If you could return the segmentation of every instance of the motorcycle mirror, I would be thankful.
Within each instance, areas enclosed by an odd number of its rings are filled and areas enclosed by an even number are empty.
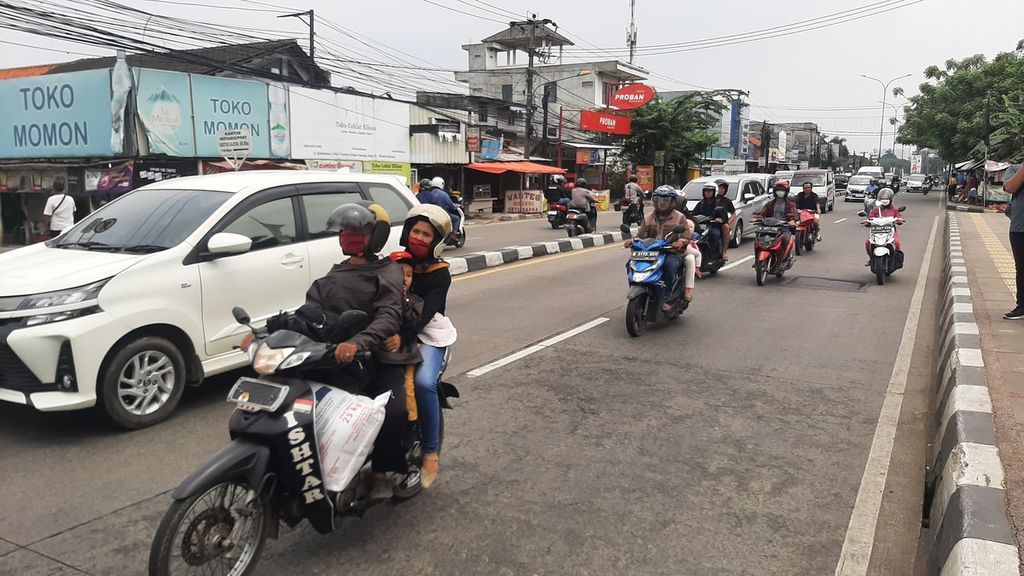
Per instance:
[[[858,216],[862,217],[866,217],[867,215],[868,214],[864,211],[860,211],[859,213],[858,211]]]
[[[672,233],[679,234],[684,233],[688,231],[688,227],[680,225],[675,225],[672,230]]]
[[[237,323],[243,325],[247,325],[251,323],[251,318],[243,308],[237,306],[232,308],[232,314]]]
[[[905,211],[907,207],[906,206],[902,206],[898,208],[898,211],[902,213],[903,212]]]
[[[624,237],[628,237],[627,238],[631,236],[631,231],[629,226],[625,224],[621,224],[620,226],[620,230],[624,236]]]

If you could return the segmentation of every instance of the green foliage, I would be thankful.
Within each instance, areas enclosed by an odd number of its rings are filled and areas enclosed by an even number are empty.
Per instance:
[[[986,133],[986,105],[990,113],[991,145],[989,157],[1000,161],[1020,155],[1020,141],[1024,128],[1024,40],[1011,52],[1001,53],[990,62],[980,54],[960,60],[949,60],[941,67],[932,65],[925,70],[925,76],[930,80],[920,86],[920,94],[910,99],[911,105],[905,108],[906,122],[900,130],[899,142],[936,150],[941,157],[949,161],[959,161],[969,157],[980,158],[984,153],[983,143]]]
[[[665,167],[674,173],[676,181],[680,181],[690,163],[700,158],[709,147],[718,142],[718,135],[708,132],[717,122],[718,116],[727,106],[715,100],[708,93],[693,92],[664,103],[658,98],[639,109],[632,123],[632,135],[623,142],[623,157],[638,165],[653,164],[656,150],[665,150]]]

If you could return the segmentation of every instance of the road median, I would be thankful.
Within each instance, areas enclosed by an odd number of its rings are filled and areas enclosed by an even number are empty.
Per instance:
[[[626,238],[621,231],[610,231],[584,235],[552,241],[534,243],[518,246],[511,246],[492,251],[483,251],[445,259],[450,265],[450,272],[454,276],[496,267],[524,260],[562,253],[586,249],[622,241]]]

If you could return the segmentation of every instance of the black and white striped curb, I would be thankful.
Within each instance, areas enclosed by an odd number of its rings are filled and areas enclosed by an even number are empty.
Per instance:
[[[936,431],[927,488],[933,499],[925,522],[936,531],[927,568],[930,575],[952,576],[965,575],[1020,575],[1015,536],[1007,515],[1003,468],[996,445],[992,403],[990,398],[978,327],[974,312],[956,214],[948,214],[946,233],[946,255],[943,280],[946,287],[939,314],[941,345],[937,374]]]
[[[587,234],[555,241],[536,243],[528,245],[507,247],[499,250],[474,253],[459,257],[445,258],[450,266],[449,270],[452,275],[458,275],[528,259],[565,252],[590,248],[625,240],[622,231],[613,231],[593,234]]]

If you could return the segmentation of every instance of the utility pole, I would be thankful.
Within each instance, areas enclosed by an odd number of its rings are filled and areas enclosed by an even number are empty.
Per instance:
[[[630,11],[631,15],[630,24],[627,33],[627,45],[629,49],[629,63],[633,64],[637,39],[637,32],[635,24],[635,4],[636,0],[630,0]]]
[[[548,131],[549,109],[549,102],[551,91],[551,83],[546,83],[543,90],[542,103],[543,116],[542,125],[542,135],[541,142],[542,152],[546,155],[548,151],[547,147],[548,143]]]
[[[526,133],[524,151],[524,158],[529,160],[531,138],[533,134],[533,116],[535,108],[533,97],[534,75],[534,59],[536,54],[534,45],[536,38],[536,34],[538,25],[543,27],[549,24],[556,24],[550,19],[537,20],[534,14],[529,19],[525,21],[510,22],[510,28],[529,26],[528,64],[526,72],[526,88],[527,94],[526,109]]]
[[[303,17],[308,17],[309,37],[309,54],[310,60],[314,59],[315,42],[314,44],[315,34],[314,28],[315,26],[315,21],[314,10],[311,9],[307,11],[288,14],[278,16],[278,18],[293,17],[299,18],[301,22]]]
[[[769,160],[768,156],[769,152],[770,130],[770,127],[766,119],[762,123],[762,141],[761,148],[762,152],[761,156],[764,161],[764,173],[768,173]]]
[[[985,134],[984,143],[985,147],[984,156],[984,178],[982,194],[982,207],[984,208],[987,204],[988,180],[988,165],[991,126],[990,125],[990,93],[986,92],[985,107],[984,128]]]

